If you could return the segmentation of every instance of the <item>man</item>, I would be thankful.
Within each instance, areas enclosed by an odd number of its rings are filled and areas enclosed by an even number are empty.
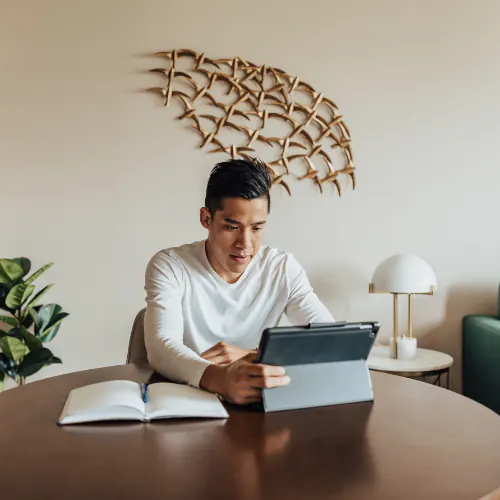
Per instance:
[[[300,325],[315,322],[333,322],[332,316],[314,293],[303,269],[291,254],[262,245],[262,236],[270,208],[270,191],[272,180],[269,170],[260,160],[250,160],[230,160],[216,165],[212,171],[207,185],[205,205],[200,211],[200,222],[209,232],[206,240],[160,251],[152,258],[147,267],[145,284],[147,308],[145,319],[145,341],[150,365],[167,378],[211,391],[236,404],[248,404],[260,400],[262,388],[278,387],[289,384],[284,368],[253,363],[263,329],[276,326],[284,312],[293,323]]]

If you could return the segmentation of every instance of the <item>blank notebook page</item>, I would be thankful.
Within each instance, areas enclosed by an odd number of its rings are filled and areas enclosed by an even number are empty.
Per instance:
[[[134,382],[128,381],[107,381],[72,390],[66,411],[70,415],[76,413],[93,411],[115,407],[127,407],[137,409],[141,414],[145,411],[145,406],[142,400],[140,385]]]
[[[227,417],[228,415],[224,407],[217,396],[206,391],[185,385],[169,383],[159,383],[148,386],[149,397],[149,401],[146,406],[146,413],[150,418],[159,417],[163,415],[174,416],[185,416],[202,417],[206,416],[219,417]]]

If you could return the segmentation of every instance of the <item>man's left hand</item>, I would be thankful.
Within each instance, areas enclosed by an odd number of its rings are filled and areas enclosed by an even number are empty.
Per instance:
[[[225,366],[223,365],[228,365],[250,353],[256,353],[258,349],[250,350],[246,350],[221,341],[214,345],[204,352],[200,354],[201,357],[215,364]]]

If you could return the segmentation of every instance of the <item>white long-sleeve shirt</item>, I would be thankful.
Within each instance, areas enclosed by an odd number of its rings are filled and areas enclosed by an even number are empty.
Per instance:
[[[157,372],[170,379],[198,387],[204,371],[211,363],[198,355],[221,340],[244,349],[255,349],[265,328],[277,326],[284,312],[293,324],[300,325],[316,322],[331,322],[335,320],[313,291],[304,270],[291,254],[266,246],[261,247],[237,282],[230,284],[224,281],[211,266],[206,255],[205,240],[160,251],[154,255],[147,266],[145,284],[147,308],[145,318],[145,341],[149,363]]]

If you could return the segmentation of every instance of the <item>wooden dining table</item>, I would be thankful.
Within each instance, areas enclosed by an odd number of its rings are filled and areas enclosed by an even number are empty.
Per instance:
[[[56,423],[70,389],[106,380],[129,380],[144,382],[160,380],[148,367],[130,364],[67,374],[27,384],[0,394],[0,498],[5,500],[82,499],[240,500],[323,499],[479,500],[500,486],[500,416],[475,402],[451,391],[418,381],[383,373],[371,372],[375,397],[373,402],[338,405],[265,414],[261,410],[228,405],[229,419],[198,419],[164,420],[150,423],[114,422],[60,426]]]

